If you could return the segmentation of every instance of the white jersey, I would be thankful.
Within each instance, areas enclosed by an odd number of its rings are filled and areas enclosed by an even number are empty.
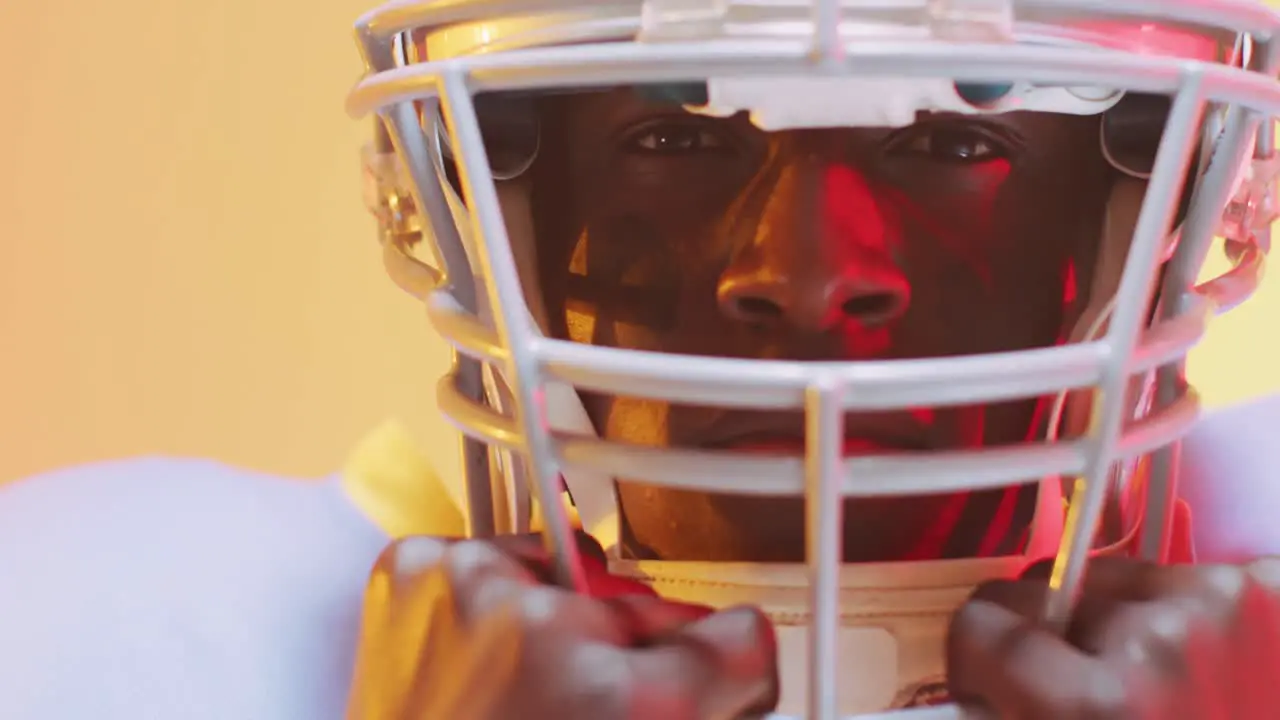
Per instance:
[[[431,470],[403,437],[385,429],[360,448],[344,472],[326,480],[287,480],[203,461],[156,459],[115,462],[64,470],[0,487],[0,719],[17,720],[340,720],[344,715],[365,581],[379,552],[392,537],[413,533],[451,535],[460,529],[460,516]],[[845,569],[843,660],[849,679],[841,701],[852,710],[899,704],[942,679],[941,644],[948,614],[979,580],[1016,573],[1024,558],[860,566]],[[1185,447],[1187,496],[1196,504],[1196,537],[1203,554],[1280,553],[1280,528],[1273,520],[1280,496],[1270,461],[1280,446],[1271,435],[1280,417],[1280,396],[1263,403],[1209,416]],[[666,596],[720,605],[747,601],[762,605],[778,624],[785,708],[794,714],[804,690],[804,572],[798,567],[615,562],[615,571],[646,578]]]

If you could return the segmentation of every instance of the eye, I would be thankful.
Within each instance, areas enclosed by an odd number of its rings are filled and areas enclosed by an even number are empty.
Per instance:
[[[727,152],[730,148],[730,142],[722,132],[706,123],[674,122],[663,122],[644,126],[629,135],[623,141],[624,150],[632,153],[650,155],[665,155],[669,156]]]
[[[887,150],[887,154],[913,156],[950,164],[979,164],[1009,157],[1010,149],[1007,143],[984,129],[953,124],[943,125],[921,124],[906,129],[891,141]]]

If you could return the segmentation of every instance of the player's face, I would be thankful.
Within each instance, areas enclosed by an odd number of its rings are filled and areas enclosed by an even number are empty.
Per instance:
[[[532,176],[541,283],[555,333],[584,343],[676,353],[748,358],[811,360],[929,358],[1048,346],[1059,342],[1085,297],[1112,172],[1099,154],[1097,118],[1023,113],[981,118],[933,116],[902,129],[838,129],[765,133],[743,118],[707,119],[619,90],[557,99],[545,112],[543,152]],[[724,497],[620,482],[625,551],[642,558],[788,561],[804,557],[804,516],[801,500]],[[797,450],[803,447],[803,417],[683,406],[624,397],[587,396],[586,405],[600,433],[612,439],[651,445]],[[943,497],[847,502],[845,554],[850,561],[910,557],[932,533],[962,538],[939,546],[945,555],[976,553],[978,537],[999,513],[1029,516],[1028,492],[1018,508],[1002,507],[1002,490],[961,500]],[[848,417],[846,452],[957,448],[1020,442],[1039,425],[1036,400],[1006,404]]]

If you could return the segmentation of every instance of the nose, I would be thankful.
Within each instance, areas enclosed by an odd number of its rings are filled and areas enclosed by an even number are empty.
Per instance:
[[[823,332],[852,320],[866,327],[883,326],[904,315],[910,301],[910,285],[895,256],[901,230],[883,198],[878,198],[863,176],[845,163],[832,163],[809,157],[790,162],[777,171],[776,180],[766,194],[752,239],[739,250],[719,279],[717,294],[722,313],[735,320],[753,325],[784,326],[807,332]]]

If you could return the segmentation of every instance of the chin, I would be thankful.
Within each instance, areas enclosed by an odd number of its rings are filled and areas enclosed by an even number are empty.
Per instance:
[[[713,500],[717,524],[728,541],[710,537],[703,554],[706,560],[762,562],[804,562],[806,546],[804,500],[796,498],[764,498],[718,497]],[[947,512],[959,495],[880,498],[862,498],[846,500],[844,509],[843,556],[847,563],[888,562],[906,559],[918,548],[922,538],[938,532]],[[708,527],[707,536],[715,531]]]

